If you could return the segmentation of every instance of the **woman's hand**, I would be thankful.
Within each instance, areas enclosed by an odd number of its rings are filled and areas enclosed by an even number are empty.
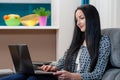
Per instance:
[[[48,71],[52,72],[56,72],[57,70],[58,69],[54,66],[48,65],[44,65],[40,67],[38,67],[38,69],[42,69],[44,71],[48,72]]]
[[[67,71],[63,70],[62,71],[58,71],[53,74],[57,76],[58,76],[58,80],[82,80],[80,76],[80,74],[75,73],[71,73]]]

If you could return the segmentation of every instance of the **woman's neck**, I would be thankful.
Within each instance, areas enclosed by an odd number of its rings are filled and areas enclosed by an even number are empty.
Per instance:
[[[86,46],[86,40],[84,40],[82,45],[85,46]]]

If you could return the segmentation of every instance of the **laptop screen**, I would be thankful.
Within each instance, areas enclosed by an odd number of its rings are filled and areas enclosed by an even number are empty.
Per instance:
[[[32,74],[34,74],[34,71],[31,59],[28,48],[26,44],[11,44],[9,45],[8,45],[10,52],[13,62],[15,69],[16,72],[19,73]]]

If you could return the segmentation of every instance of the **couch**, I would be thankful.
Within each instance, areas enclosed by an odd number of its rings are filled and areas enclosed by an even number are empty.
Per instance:
[[[6,76],[14,73],[12,69],[0,69],[0,77]]]
[[[104,29],[102,30],[102,34],[105,34],[109,35],[111,42],[111,50],[110,61],[108,65],[107,69],[103,76],[102,80],[120,80],[120,28],[106,28],[108,29]]]

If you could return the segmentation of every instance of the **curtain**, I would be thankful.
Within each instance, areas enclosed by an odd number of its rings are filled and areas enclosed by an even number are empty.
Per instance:
[[[85,4],[89,4],[89,0],[80,0],[83,2],[80,2],[84,5]]]

